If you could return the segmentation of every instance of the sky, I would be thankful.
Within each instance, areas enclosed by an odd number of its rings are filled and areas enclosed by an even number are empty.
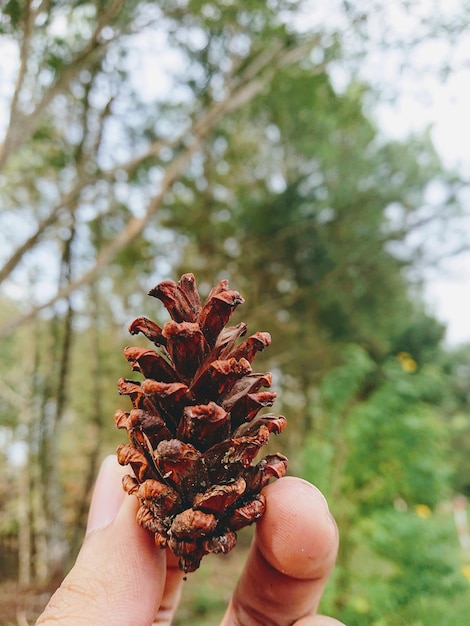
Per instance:
[[[456,39],[441,37],[433,41],[424,42],[408,65],[398,58],[390,58],[386,64],[380,55],[372,59],[364,74],[373,82],[399,85],[398,98],[393,102],[382,102],[376,110],[377,120],[384,133],[402,139],[410,132],[425,130],[429,128],[433,142],[445,166],[458,172],[466,181],[470,180],[470,33],[468,29]],[[451,346],[470,341],[470,250],[448,258],[437,266],[429,268],[425,274],[424,296],[430,312],[448,325],[446,341]],[[467,219],[459,225],[470,236],[470,186],[465,196]],[[454,9],[458,12],[460,0],[454,0],[446,5],[448,10]],[[448,64],[453,68],[447,76],[442,70]]]

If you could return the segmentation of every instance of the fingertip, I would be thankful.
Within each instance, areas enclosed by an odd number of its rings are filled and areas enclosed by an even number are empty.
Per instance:
[[[309,616],[301,619],[295,622],[294,626],[345,626],[344,623],[330,617],[319,615],[314,616]]]
[[[258,522],[254,539],[247,561],[234,593],[231,603],[222,623],[226,626],[252,623],[295,624],[297,620],[315,616],[316,610],[329,575],[334,564],[338,546],[338,535],[336,525],[330,513],[325,499],[320,491],[304,480],[287,477],[272,483],[263,492],[266,498],[266,512]]]
[[[256,538],[258,548],[268,563],[282,573],[293,578],[304,579],[319,579],[327,576],[333,567],[338,547],[338,533],[336,524],[329,510],[326,500],[321,492],[310,483],[302,479],[291,477],[285,477],[269,485],[264,492],[266,499],[266,512],[257,525]]]
[[[127,496],[122,487],[122,477],[128,470],[119,466],[115,457],[107,457],[102,463],[93,493],[87,529],[87,535],[74,566],[52,598],[38,622],[42,624],[111,624],[115,626],[147,626],[152,623],[160,605],[164,592],[166,576],[166,560],[165,551],[156,549],[152,533],[141,527],[136,520],[136,512],[139,504],[137,498]],[[173,597],[177,598],[175,585]]]
[[[100,467],[93,491],[88,516],[86,532],[88,533],[93,530],[106,526],[114,520],[120,509],[126,495],[122,486],[122,478],[128,470],[118,464],[117,459],[115,455],[108,455],[103,461]]]

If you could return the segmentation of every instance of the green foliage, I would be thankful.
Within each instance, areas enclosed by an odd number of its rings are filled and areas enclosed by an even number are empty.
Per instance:
[[[321,397],[324,408],[330,416],[336,416],[349,408],[351,401],[355,401],[356,398],[361,396],[365,381],[375,368],[375,364],[366,352],[358,346],[354,345],[348,345],[344,350],[343,355],[344,363],[329,372],[323,377],[321,385]]]
[[[423,519],[413,511],[399,511],[388,509],[375,514],[361,524],[358,532],[362,542],[373,552],[366,555],[359,545],[355,558],[358,570],[354,594],[342,617],[351,626],[359,625],[404,626],[409,624],[424,625],[432,624],[449,626],[463,623],[470,608],[470,591],[467,582],[459,571],[459,557],[451,516],[442,514],[427,514]],[[365,557],[369,562],[369,567],[360,560]]]
[[[440,345],[444,337],[445,330],[444,325],[434,318],[427,314],[417,311],[413,317],[409,320],[409,324],[396,336],[391,340],[391,352],[396,354],[401,353],[407,353],[420,365],[438,360],[440,355]]]
[[[1,10],[0,21],[0,34],[13,31],[17,29],[23,16],[23,10],[22,3],[18,0],[3,0],[0,5]]]
[[[447,395],[447,377],[437,366],[427,365],[419,368],[416,362],[402,354],[377,366],[359,346],[351,346],[345,352],[344,363],[330,371],[323,379],[316,402],[317,427],[307,440],[302,455],[304,476],[319,485],[328,496],[340,527],[342,540],[338,571],[326,600],[326,607],[350,625],[405,624],[412,616],[416,624],[448,622],[428,621],[427,597],[435,603],[436,616],[443,620],[448,606],[443,599],[446,593],[457,599],[467,584],[460,573],[455,533],[451,517],[432,514],[450,494],[451,465],[449,459],[450,440],[446,426],[437,407]],[[464,601],[461,610],[462,616],[468,603]]]
[[[356,491],[363,492],[363,506],[375,508],[391,502],[396,498],[402,498],[411,504],[422,502],[432,506],[438,503],[445,496],[446,480],[449,474],[447,462],[448,442],[445,426],[436,414],[436,408],[429,398],[444,381],[432,370],[413,373],[403,372],[399,364],[391,363],[383,368],[384,382],[373,392],[365,403],[360,403],[352,410],[346,425],[346,435],[351,441],[352,451],[345,470]]]
[[[457,492],[470,496],[470,382],[470,346],[464,345],[443,355],[442,360],[442,366],[448,377],[449,394],[446,405],[446,425],[450,432],[452,444],[454,475],[453,481]]]

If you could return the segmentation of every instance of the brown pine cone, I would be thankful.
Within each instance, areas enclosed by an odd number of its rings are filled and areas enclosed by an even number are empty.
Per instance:
[[[266,501],[260,491],[271,479],[285,475],[288,460],[281,454],[268,455],[256,464],[252,464],[261,447],[267,444],[271,433],[279,434],[286,425],[285,417],[258,413],[262,408],[272,406],[276,392],[260,390],[271,386],[271,374],[253,373],[251,365],[257,353],[270,344],[270,334],[258,332],[236,345],[238,339],[246,334],[247,328],[244,322],[232,327],[225,327],[236,306],[244,301],[238,292],[229,290],[227,281],[221,281],[211,292],[202,307],[193,274],[184,274],[178,283],[167,280],[158,285],[148,293],[161,301],[172,317],[162,328],[147,318],[137,318],[129,327],[130,334],[143,333],[158,349],[127,347],[124,352],[133,369],[145,377],[141,382],[123,379],[118,382],[119,393],[130,396],[133,408],[129,413],[118,410],[115,415],[116,426],[127,429],[130,443],[118,447],[118,460],[123,465],[130,465],[134,474],[124,477],[124,489],[140,499],[137,522],[153,532],[157,546],[168,547],[178,556],[181,569],[188,573],[197,569],[203,556],[209,553],[227,553],[235,546],[237,530],[263,516]]]

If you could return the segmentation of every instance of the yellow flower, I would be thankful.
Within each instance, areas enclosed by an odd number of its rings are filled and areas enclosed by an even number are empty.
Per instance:
[[[413,359],[409,353],[405,352],[401,352],[397,355],[397,359],[400,364],[402,368],[405,372],[411,373],[415,372],[418,368],[417,362]]]
[[[461,567],[461,571],[463,575],[467,580],[469,583],[470,585],[470,564],[466,564]]]
[[[423,519],[429,518],[431,516],[432,512],[430,508],[427,505],[423,504],[419,504],[415,506],[415,512],[417,516]]]
[[[358,596],[353,597],[351,601],[351,604],[356,611],[361,614],[367,614],[370,610],[370,605],[367,599],[363,596],[358,595]]]

